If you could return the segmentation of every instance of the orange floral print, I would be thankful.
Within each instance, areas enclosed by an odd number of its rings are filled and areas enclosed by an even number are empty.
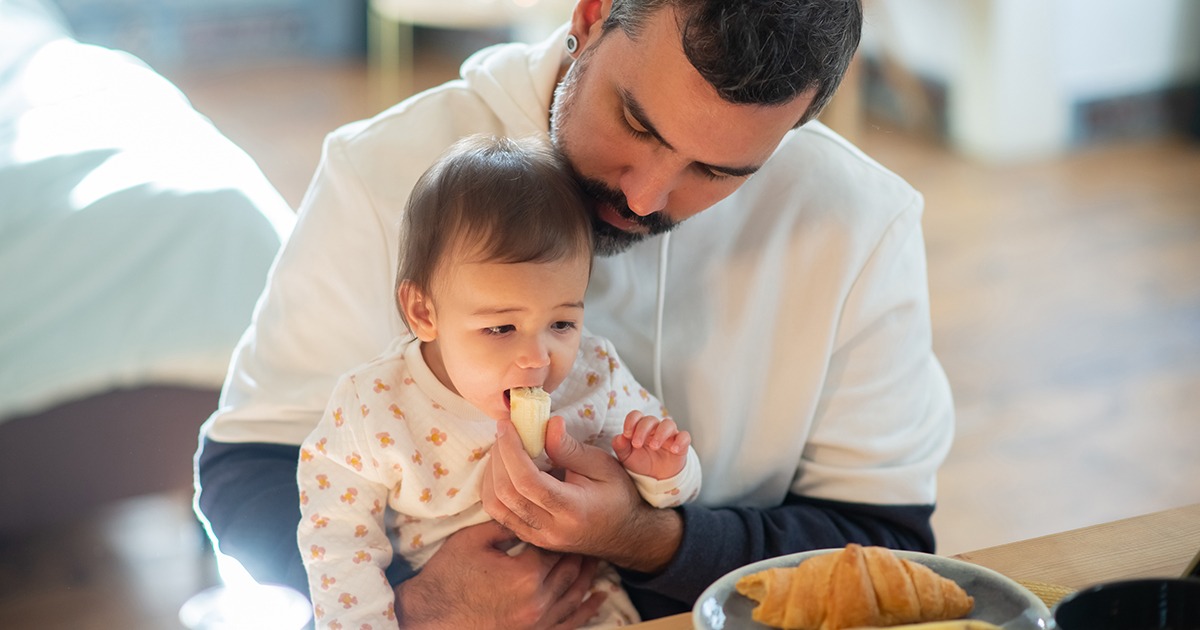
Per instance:
[[[447,434],[436,428],[431,428],[430,435],[425,438],[428,441],[432,443],[436,446],[440,446],[446,442],[448,438]]]

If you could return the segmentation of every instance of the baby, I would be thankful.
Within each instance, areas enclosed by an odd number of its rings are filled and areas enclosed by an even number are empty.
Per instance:
[[[473,136],[460,141],[415,184],[404,219],[396,284],[396,304],[412,335],[396,339],[380,356],[341,377],[319,425],[302,445],[298,472],[302,517],[298,533],[318,628],[397,627],[393,590],[384,574],[396,553],[418,569],[453,532],[491,519],[481,506],[481,484],[499,422],[510,422],[509,389],[538,386],[551,394],[552,408],[574,438],[590,444],[611,446],[647,503],[668,508],[695,498],[701,485],[699,463],[687,432],[679,430],[659,401],[638,384],[609,342],[584,331],[584,301],[593,255],[591,222],[567,165],[548,145],[537,141]],[[612,568],[600,571],[592,590],[607,595],[589,627],[619,626],[639,621]],[[551,464],[543,453],[534,460],[547,471]]]

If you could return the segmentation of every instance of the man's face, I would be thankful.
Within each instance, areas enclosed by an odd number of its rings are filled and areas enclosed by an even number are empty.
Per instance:
[[[593,22],[577,59],[556,92],[551,119],[551,137],[573,166],[590,201],[597,238],[597,254],[615,254],[648,236],[664,232],[733,193],[767,160],[783,137],[803,115],[812,99],[810,92],[782,105],[770,106],[732,104],[722,99],[695,69],[683,53],[674,9],[666,8],[654,15],[634,42],[618,28],[600,38],[600,21]]]

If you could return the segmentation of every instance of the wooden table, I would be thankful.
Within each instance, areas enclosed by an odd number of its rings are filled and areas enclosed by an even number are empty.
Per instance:
[[[993,569],[1017,581],[1046,583],[1077,589],[1104,581],[1145,577],[1180,576],[1200,547],[1200,503],[1164,511],[960,554],[953,557]],[[692,630],[691,615],[687,613],[630,626],[638,630]]]

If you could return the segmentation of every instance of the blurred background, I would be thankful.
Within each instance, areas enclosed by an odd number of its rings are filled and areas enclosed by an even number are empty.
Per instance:
[[[925,220],[935,346],[955,391],[959,433],[941,476],[936,522],[940,553],[952,554],[1200,501],[1200,200],[1200,4],[1189,0],[868,0],[865,40],[845,84],[822,120],[926,194]],[[128,0],[58,0],[79,40],[132,52],[181,89],[195,108],[254,159],[291,207],[297,207],[319,158],[323,135],[340,125],[373,115],[404,96],[455,77],[459,63],[475,49],[501,41],[540,39],[565,20],[572,6],[568,0]],[[43,524],[33,531],[0,532],[0,628],[173,628],[182,601],[218,580],[191,512],[189,487],[113,502],[82,518]]]

